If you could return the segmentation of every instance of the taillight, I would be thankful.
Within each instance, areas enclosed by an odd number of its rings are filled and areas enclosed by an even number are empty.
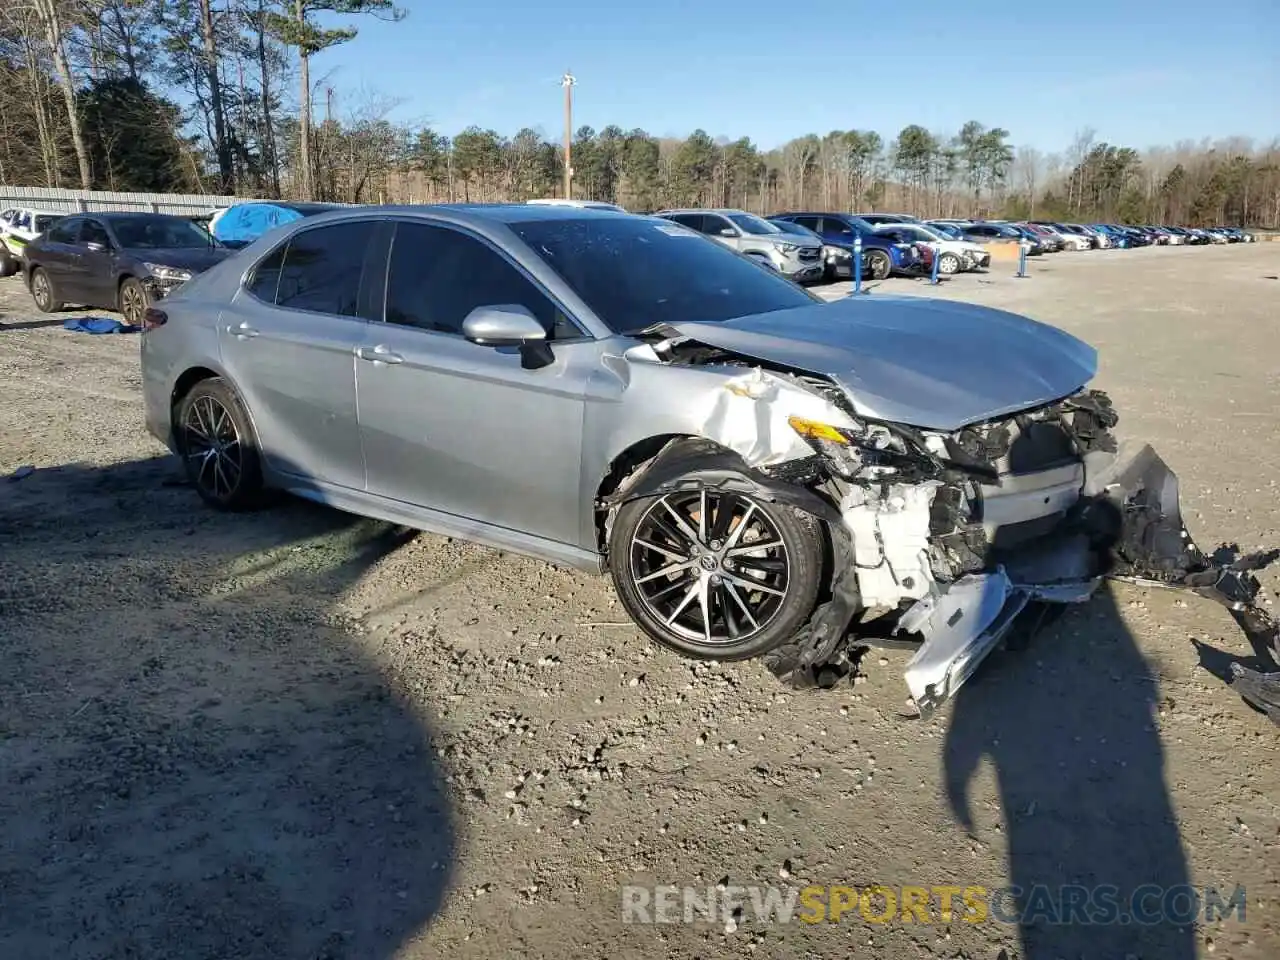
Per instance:
[[[143,332],[153,330],[164,325],[167,321],[167,315],[164,311],[154,307],[150,307],[145,310],[142,321]]]

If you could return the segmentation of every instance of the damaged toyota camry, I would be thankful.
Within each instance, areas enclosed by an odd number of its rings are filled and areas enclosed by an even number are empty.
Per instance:
[[[272,487],[386,521],[462,537],[612,576],[622,604],[647,636],[688,656],[725,660],[759,657],[792,684],[828,686],[847,674],[870,637],[914,645],[905,681],[922,714],[945,702],[1024,615],[1045,605],[1084,602],[1108,574],[1199,590],[1265,630],[1248,559],[1217,566],[1196,548],[1179,518],[1176,479],[1149,446],[1123,447],[1112,433],[1119,418],[1107,396],[1089,386],[1097,368],[1094,349],[1061,330],[1003,311],[937,299],[876,296],[825,302],[758,263],[670,221],[603,211],[505,205],[353,208],[282,227],[182,287],[147,313],[142,351],[147,423],[180,457],[198,494],[219,509],[244,509]]]

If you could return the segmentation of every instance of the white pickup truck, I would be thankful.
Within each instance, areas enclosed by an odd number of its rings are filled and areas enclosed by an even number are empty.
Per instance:
[[[64,214],[51,211],[17,207],[0,210],[0,277],[6,277],[18,270],[27,243],[45,231]]]

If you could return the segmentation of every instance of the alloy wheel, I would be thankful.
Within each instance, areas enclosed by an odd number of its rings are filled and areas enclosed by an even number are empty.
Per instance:
[[[183,451],[190,468],[190,476],[203,492],[219,500],[228,500],[239,488],[244,466],[241,440],[232,416],[222,404],[212,396],[200,395],[188,406],[182,423],[184,443]]]
[[[630,576],[649,613],[671,631],[687,639],[707,644],[736,644],[764,630],[780,612],[791,582],[791,569],[784,542],[766,507],[740,494],[703,490],[662,496],[650,505],[638,524],[630,546]]]
[[[145,297],[141,289],[136,283],[126,282],[120,290],[121,312],[128,324],[135,326],[141,325],[146,308]]]
[[[33,297],[38,305],[42,310],[46,309],[50,301],[50,291],[48,279],[42,271],[36,273],[32,279],[32,289]]]

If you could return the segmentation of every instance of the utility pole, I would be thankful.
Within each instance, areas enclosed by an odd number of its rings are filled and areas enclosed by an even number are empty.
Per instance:
[[[572,179],[571,152],[572,130],[572,88],[576,84],[576,80],[569,71],[565,72],[561,82],[564,89],[564,159],[563,190],[565,199],[571,199],[571,183]]]

